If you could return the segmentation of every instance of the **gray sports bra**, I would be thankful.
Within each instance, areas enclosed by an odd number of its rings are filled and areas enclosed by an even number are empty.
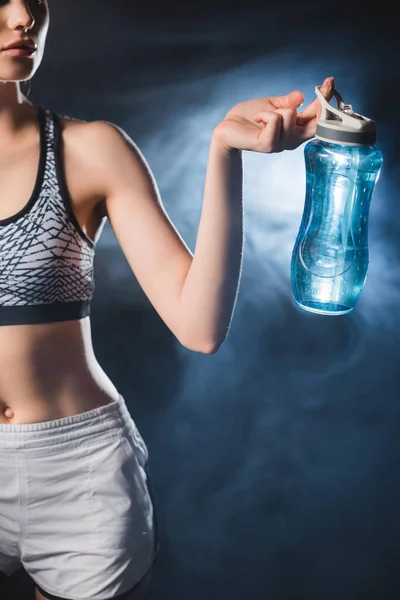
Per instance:
[[[90,314],[90,303],[94,289],[93,266],[96,243],[90,239],[81,228],[73,212],[71,202],[66,187],[60,150],[61,134],[59,115],[37,106],[40,129],[40,158],[36,181],[32,195],[25,206],[16,214],[0,221],[0,325],[27,324],[70,320],[83,318]]]

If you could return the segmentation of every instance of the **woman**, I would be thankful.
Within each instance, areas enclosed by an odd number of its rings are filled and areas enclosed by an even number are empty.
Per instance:
[[[137,600],[143,597],[158,548],[156,520],[149,485],[148,452],[119,392],[101,368],[93,352],[90,328],[90,302],[93,291],[93,258],[96,244],[107,216],[131,268],[157,312],[184,347],[207,354],[216,352],[226,336],[235,305],[240,275],[243,239],[241,150],[269,153],[293,149],[314,135],[320,108],[318,98],[300,113],[296,113],[304,98],[301,92],[243,102],[235,106],[212,132],[202,214],[194,256],[190,253],[163,209],[152,173],[136,145],[119,127],[103,121],[87,122],[65,118],[31,103],[21,93],[20,82],[31,79],[41,63],[49,24],[49,0],[10,0],[0,3],[0,198],[0,573],[0,584],[22,564],[36,585],[36,600],[60,598]],[[328,99],[332,94],[333,79],[328,77],[322,89]],[[21,48],[9,49],[14,42]]]

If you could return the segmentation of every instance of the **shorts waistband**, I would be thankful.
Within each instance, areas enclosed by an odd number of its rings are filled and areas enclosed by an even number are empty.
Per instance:
[[[114,439],[120,436],[122,430],[128,430],[134,437],[139,446],[145,446],[136,426],[127,408],[123,397],[120,393],[118,399],[112,403],[75,415],[54,420],[28,424],[0,424],[0,451],[34,451],[36,455],[44,455],[58,451],[62,452],[62,447],[66,445],[70,448],[78,446],[87,446],[103,440]]]

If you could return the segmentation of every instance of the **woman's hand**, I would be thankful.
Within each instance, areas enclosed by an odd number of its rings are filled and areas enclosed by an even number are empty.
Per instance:
[[[214,130],[213,135],[223,146],[227,150],[233,149],[246,150],[265,153],[275,153],[295,149],[304,142],[315,136],[317,122],[321,114],[321,104],[318,98],[309,104],[303,111],[298,113],[297,108],[304,102],[304,96],[298,89],[284,96],[274,96],[246,101],[235,105],[227,114],[224,120],[218,124]],[[327,77],[321,88],[321,92],[329,102],[332,97],[334,85],[334,77]]]

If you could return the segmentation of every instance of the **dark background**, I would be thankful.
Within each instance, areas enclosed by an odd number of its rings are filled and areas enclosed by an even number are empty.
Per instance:
[[[367,283],[354,312],[341,317],[318,316],[301,310],[293,304],[290,280],[290,257],[303,210],[305,183],[303,147],[272,156],[243,152],[246,242],[241,288],[229,337],[217,354],[208,356],[190,352],[180,345],[155,312],[136,281],[107,222],[96,254],[96,288],[92,311],[93,343],[98,360],[124,397],[130,411],[148,445],[160,527],[161,549],[148,592],[148,600],[267,600],[390,600],[400,598],[399,365],[400,324],[399,69],[400,48],[395,3],[265,2],[138,3],[119,0],[50,0],[51,20],[44,60],[32,82],[30,100],[63,114],[86,120],[108,120],[122,127],[140,147],[154,173],[167,212],[193,252],[196,240],[210,139],[214,127],[234,104],[242,100],[303,90],[306,104],[315,98],[314,87],[333,74],[338,91],[355,110],[376,120],[384,163],[372,200],[369,225],[370,263]],[[23,570],[10,577],[8,598],[33,596],[33,585]]]

